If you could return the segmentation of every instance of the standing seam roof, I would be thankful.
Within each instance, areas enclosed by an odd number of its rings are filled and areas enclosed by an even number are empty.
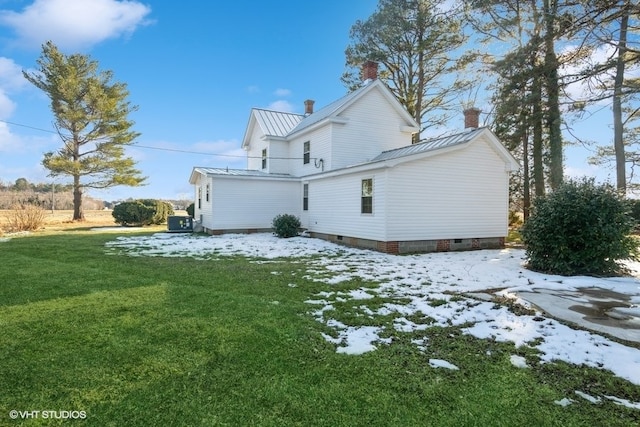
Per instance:
[[[294,133],[309,127],[329,117],[337,110],[354,98],[358,96],[360,92],[364,91],[367,86],[372,83],[367,84],[329,104],[319,110],[308,116],[303,118],[297,125],[295,128],[291,129],[290,133]]]
[[[260,109],[254,109],[255,116],[260,126],[266,135],[271,136],[284,137],[299,123],[304,119],[303,115]]]
[[[453,135],[427,140],[420,143],[392,150],[384,151],[370,161],[380,161],[398,158],[414,154],[426,152],[457,145],[469,142],[485,128],[475,128],[464,132]]]

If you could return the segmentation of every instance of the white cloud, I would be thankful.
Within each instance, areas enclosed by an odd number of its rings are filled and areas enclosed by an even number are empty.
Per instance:
[[[285,100],[278,100],[273,102],[267,106],[267,109],[282,112],[287,112],[291,113],[295,111],[295,109],[293,105],[287,101]]]
[[[1,88],[7,91],[17,90],[21,89],[27,85],[27,81],[22,74],[22,68],[13,61],[12,59],[4,57],[0,57],[0,88]]]
[[[278,97],[286,97],[291,95],[291,90],[282,88],[279,88],[274,91],[274,95],[275,95]]]
[[[6,94],[0,86],[0,120],[4,120],[11,116],[11,115],[15,109],[16,105]],[[2,141],[0,141],[0,146],[2,145]],[[0,123],[3,124],[5,123]]]
[[[11,100],[8,94],[19,90],[26,86],[27,80],[23,77],[21,69],[11,58],[0,57],[0,120],[5,120],[11,116],[16,107],[15,102]],[[8,136],[3,133],[3,137]]]
[[[92,45],[108,39],[131,34],[138,26],[148,24],[145,18],[151,11],[150,7],[136,1],[96,0],[89,1],[83,0],[36,0],[20,12],[6,10],[0,11],[0,24],[12,28],[17,36],[16,44],[30,48],[39,47],[48,40],[52,41],[61,49],[75,49]]]
[[[11,132],[7,124],[3,122],[0,122],[0,153],[15,152],[21,150],[22,144],[19,137],[11,133]],[[0,118],[2,118],[2,108],[0,104]]]
[[[233,162],[246,159],[246,152],[241,147],[241,143],[236,140],[218,140],[216,141],[205,141],[196,143],[192,146],[194,151],[213,154],[216,161]]]

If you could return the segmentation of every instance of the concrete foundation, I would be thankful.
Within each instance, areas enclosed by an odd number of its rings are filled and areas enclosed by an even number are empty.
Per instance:
[[[504,248],[505,242],[505,237],[454,239],[424,240],[402,241],[379,241],[353,237],[309,232],[310,237],[318,238],[347,246],[374,250],[387,253],[396,254],[425,253],[433,252],[462,251],[486,249],[499,249]]]

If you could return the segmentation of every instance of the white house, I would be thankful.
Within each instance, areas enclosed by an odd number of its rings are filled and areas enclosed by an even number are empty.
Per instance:
[[[305,101],[305,115],[257,109],[252,109],[242,145],[247,154],[248,166],[246,170],[194,167],[189,181],[196,188],[195,219],[208,233],[269,231],[275,215],[287,213],[297,215],[310,236],[391,253],[406,253],[502,247],[508,230],[509,173],[518,167],[517,162],[488,128],[478,128],[478,109],[465,110],[465,130],[457,134],[412,144],[412,136],[420,127],[383,82],[376,78],[376,63],[367,63],[364,70],[365,83],[358,89],[314,113],[312,100]]]

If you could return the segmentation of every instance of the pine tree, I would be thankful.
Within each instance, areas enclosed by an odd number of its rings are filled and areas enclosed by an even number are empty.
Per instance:
[[[119,185],[137,186],[143,184],[145,179],[135,167],[134,160],[125,156],[124,149],[140,135],[131,130],[134,123],[128,119],[129,113],[138,109],[125,100],[129,94],[125,84],[112,81],[113,75],[112,71],[99,71],[97,62],[83,54],[64,55],[51,41],[43,44],[41,56],[37,61],[39,68],[34,72],[22,71],[25,78],[48,95],[55,120],[55,126],[63,144],[58,151],[45,153],[42,165],[50,171],[51,176],[70,176],[73,180],[74,209],[73,220],[83,221],[82,196],[85,188],[107,188]]]
[[[365,21],[358,21],[351,28],[350,36],[352,41],[345,51],[348,70],[342,77],[343,82],[353,90],[359,83],[359,67],[368,60],[376,61],[381,65],[380,76],[417,122],[422,124],[422,131],[428,127],[445,124],[449,117],[448,109],[458,101],[460,93],[466,89],[469,83],[460,77],[460,71],[472,57],[461,54],[460,49],[467,39],[463,31],[461,15],[457,10],[447,10],[443,0],[379,0],[377,10]]]

